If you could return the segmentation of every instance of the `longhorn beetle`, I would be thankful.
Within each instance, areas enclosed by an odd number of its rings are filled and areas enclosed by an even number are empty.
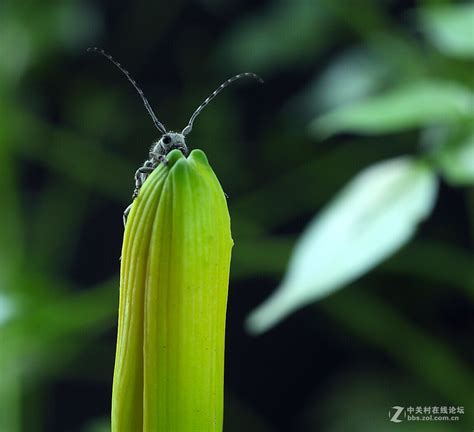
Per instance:
[[[247,77],[253,78],[263,83],[262,78],[255,74],[247,72],[236,75],[230,78],[225,81],[201,103],[192,115],[186,127],[180,132],[167,131],[165,127],[157,118],[143,92],[139,87],[128,71],[109,54],[103,50],[96,47],[86,49],[89,52],[95,52],[101,54],[116,66],[127,78],[139,94],[155,126],[162,135],[159,140],[152,144],[149,151],[149,157],[135,173],[135,188],[132,197],[132,203],[125,210],[123,214],[123,222],[125,226],[129,214],[134,200],[137,197],[141,187],[147,178],[157,167],[160,163],[167,164],[166,156],[171,150],[176,149],[180,150],[186,157],[190,153],[185,142],[185,136],[191,132],[194,120],[208,103],[227,86],[240,78]]]

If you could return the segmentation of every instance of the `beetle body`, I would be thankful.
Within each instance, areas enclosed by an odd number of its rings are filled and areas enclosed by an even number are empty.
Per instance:
[[[97,48],[88,48],[88,51],[96,52],[102,55],[112,62],[122,73],[124,73],[139,94],[155,126],[162,134],[161,138],[151,146],[149,153],[149,157],[139,169],[135,173],[135,188],[132,197],[132,203],[125,210],[123,216],[124,226],[126,223],[127,217],[130,212],[134,200],[138,195],[141,187],[148,177],[157,167],[160,163],[167,164],[166,156],[172,150],[177,149],[181,151],[186,158],[190,152],[185,142],[185,136],[191,132],[193,125],[195,119],[209,102],[226,87],[233,82],[244,77],[249,77],[257,80],[263,84],[263,80],[257,75],[249,72],[241,73],[230,78],[225,81],[212,93],[202,102],[192,115],[188,123],[181,133],[177,132],[167,131],[165,127],[157,118],[143,92],[138,86],[127,70],[126,70],[108,54],[101,49]]]
[[[136,171],[135,176],[136,183],[134,192],[132,198],[134,198],[138,195],[139,189],[150,173],[161,163],[167,164],[166,156],[173,150],[177,149],[181,151],[186,158],[189,153],[188,147],[186,146],[184,134],[169,131],[165,134],[156,142],[150,147],[149,155],[149,159],[145,161],[143,165]]]
[[[123,217],[124,226],[134,200],[137,197],[141,187],[151,173],[157,168],[160,163],[167,164],[167,160],[166,157],[171,150],[177,149],[181,151],[186,158],[189,154],[189,150],[185,142],[185,136],[181,133],[169,131],[150,147],[149,157],[135,173],[135,188],[132,197],[132,204],[129,205],[124,212]]]

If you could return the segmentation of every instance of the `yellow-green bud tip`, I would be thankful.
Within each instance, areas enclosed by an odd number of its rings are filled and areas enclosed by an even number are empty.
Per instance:
[[[126,225],[122,254],[118,337],[113,389],[112,416],[112,430],[116,432],[163,431],[197,432],[198,431],[222,431],[225,318],[231,249],[230,220],[223,191],[203,152],[195,149],[186,159],[178,149],[167,154],[168,164],[159,166],[147,179],[134,203]]]

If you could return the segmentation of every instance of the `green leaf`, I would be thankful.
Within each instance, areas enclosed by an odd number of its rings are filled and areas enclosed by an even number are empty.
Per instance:
[[[102,419],[95,419],[89,422],[82,431],[83,432],[110,432],[111,430],[111,426],[110,421],[107,417]]]
[[[17,312],[17,306],[14,300],[9,294],[0,292],[0,326],[9,321]]]
[[[385,93],[349,106],[345,106],[330,112],[316,119],[311,123],[310,128],[315,134],[328,136],[341,131],[348,131],[371,134],[389,133],[432,124],[452,124],[473,116],[472,105],[472,92],[465,88],[455,83],[447,81],[424,81],[404,85]]]
[[[468,132],[454,138],[437,152],[435,156],[438,166],[446,180],[454,186],[474,184],[474,128],[471,128]]]
[[[256,333],[267,330],[291,312],[331,293],[358,278],[395,252],[412,237],[418,224],[430,214],[437,193],[437,179],[429,166],[422,162],[406,157],[401,157],[376,164],[366,169],[354,178],[327,207],[311,223],[295,247],[286,275],[277,291],[251,314],[248,321],[249,330]]]
[[[432,44],[436,47],[443,53],[449,56],[465,58],[474,58],[474,3],[465,3],[467,4],[449,5],[441,5],[422,8],[419,12],[419,17],[423,31]]]
[[[353,103],[362,99],[376,92],[381,86],[384,81],[388,79],[390,71],[388,65],[378,56],[364,47],[358,47],[348,50],[336,58],[321,75],[317,77],[310,87],[305,89],[304,94],[308,100],[308,104],[313,111],[314,108],[333,109],[340,106]]]
[[[328,42],[333,31],[331,17],[327,9],[321,3],[316,8],[313,1],[307,0],[297,0],[291,1],[281,0],[272,3],[263,12],[241,19],[223,40],[218,50],[217,61],[220,65],[229,65],[233,68],[240,68],[271,73],[280,68],[286,68],[290,64],[309,62],[313,62],[315,56]],[[293,23],[298,23],[297,28],[289,30]]]

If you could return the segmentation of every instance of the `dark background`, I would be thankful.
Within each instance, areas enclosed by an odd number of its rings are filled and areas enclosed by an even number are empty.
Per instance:
[[[187,146],[204,150],[228,197],[235,243],[227,314],[225,431],[330,431],[469,431],[474,417],[472,356],[473,310],[474,190],[442,180],[434,211],[411,242],[380,266],[340,291],[298,311],[261,336],[250,336],[243,325],[247,314],[270,295],[283,276],[294,242],[312,217],[359,171],[374,163],[399,155],[423,153],[420,126],[373,135],[343,132],[324,139],[309,131],[310,120],[351,100],[386,91],[394,85],[426,77],[453,80],[473,89],[472,61],[442,54],[422,35],[416,12],[448,1],[260,1],[248,2],[205,0],[162,2],[5,1],[0,4],[0,187],[2,194],[0,217],[0,411],[1,431],[96,432],[108,430],[116,331],[119,259],[123,231],[121,215],[133,191],[133,173],[147,156],[148,147],[159,136],[133,88],[105,58],[85,52],[88,45],[104,48],[126,67],[145,92],[160,121],[173,130],[182,130],[197,105],[225,79],[244,70],[261,74],[266,84],[241,80],[224,91],[198,116]],[[389,409],[393,406],[465,406],[461,422],[389,423]],[[332,66],[353,55],[357,58],[337,71]],[[367,71],[360,73],[357,56],[368,61]]]

